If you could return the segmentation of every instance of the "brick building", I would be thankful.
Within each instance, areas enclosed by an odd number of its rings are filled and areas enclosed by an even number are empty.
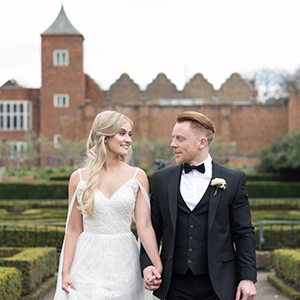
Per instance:
[[[10,80],[0,87],[0,139],[12,142],[12,147],[17,151],[22,151],[26,145],[24,138],[28,131],[33,131],[48,138],[53,143],[54,147],[60,147],[61,140],[79,140],[86,139],[95,115],[103,110],[112,109],[119,111],[129,116],[134,122],[135,140],[145,137],[151,140],[158,139],[165,139],[168,143],[176,115],[185,110],[193,110],[201,112],[210,117],[217,127],[217,135],[222,141],[233,144],[235,151],[230,159],[244,163],[257,155],[260,150],[269,146],[278,136],[282,136],[300,127],[300,101],[298,96],[294,96],[288,101],[275,104],[262,105],[256,102],[256,93],[248,82],[242,79],[240,75],[234,72],[218,91],[198,72],[184,87],[181,91],[169,80],[165,74],[160,74],[143,90],[126,74],[122,74],[118,80],[106,91],[102,90],[88,75],[83,72],[83,35],[76,30],[68,19],[62,6],[56,19],[48,29],[41,34],[42,50],[42,85],[40,89],[30,89],[19,86],[15,80]],[[49,157],[42,157],[41,165],[56,165],[56,159]],[[44,151],[42,144],[40,151]]]

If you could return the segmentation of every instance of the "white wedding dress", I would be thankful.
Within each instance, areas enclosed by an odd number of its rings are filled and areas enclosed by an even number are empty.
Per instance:
[[[131,231],[131,226],[137,193],[140,188],[144,196],[145,200],[149,205],[149,198],[143,187],[136,178],[137,169],[134,176],[125,183],[108,199],[98,188],[95,192],[94,211],[92,216],[83,213],[83,231],[78,238],[74,258],[70,272],[73,284],[76,290],[71,289],[69,294],[62,290],[62,280],[61,273],[63,261],[63,256],[64,246],[62,249],[55,297],[54,300],[106,300],[110,299],[119,300],[152,300],[152,293],[144,289],[143,282],[141,275],[139,259],[139,248],[137,240]],[[82,194],[87,183],[83,181],[79,170],[80,179],[69,208],[68,218],[66,225],[66,230],[74,202],[77,200],[79,205],[82,206]]]

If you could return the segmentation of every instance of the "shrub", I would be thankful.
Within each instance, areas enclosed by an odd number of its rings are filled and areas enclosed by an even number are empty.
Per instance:
[[[4,258],[0,259],[0,265],[4,267],[14,267],[20,270],[22,274],[22,296],[26,295],[35,290],[43,281],[51,276],[54,276],[56,269],[56,248],[27,248],[27,249],[13,256],[8,258]]]
[[[18,269],[13,267],[9,268],[4,268],[0,267],[0,299],[11,300],[15,300],[20,299],[22,290],[22,277],[21,273]]]
[[[300,182],[251,182],[251,181],[246,184],[249,197],[250,198],[299,198],[300,192]]]
[[[0,249],[0,258],[10,257],[15,255],[19,253],[25,249],[23,248],[19,248],[3,247],[1,248]]]
[[[52,182],[21,182],[17,183],[13,182],[6,182],[0,183],[0,199],[68,199],[68,182]]]
[[[269,148],[262,151],[260,157],[261,164],[257,167],[260,171],[267,172],[279,172],[282,180],[286,180],[291,181],[300,179],[300,153],[298,150],[300,146],[300,130],[297,130],[283,137],[278,138]],[[287,173],[284,171],[288,171]]]
[[[273,265],[277,276],[281,278],[286,282],[293,284],[300,288],[300,250],[298,249],[299,250],[279,249],[281,250],[277,250],[273,251]]]
[[[251,211],[258,210],[268,210],[272,211],[277,210],[283,211],[296,210],[300,210],[300,203],[299,199],[261,199],[257,198],[255,199],[249,199]],[[283,219],[282,216],[281,219]]]
[[[290,226],[285,226],[281,227],[280,225],[274,225],[270,226],[265,225],[264,227],[263,225],[263,234],[265,242],[264,243],[263,248],[265,249],[288,248],[286,247],[293,248],[299,248],[300,246],[300,226],[294,227],[292,231]],[[257,227],[255,231],[256,246],[258,249],[259,243],[259,231]]]
[[[70,178],[70,176],[62,175],[51,175],[50,177],[49,175],[49,180],[52,181],[66,181],[68,182]]]
[[[8,247],[43,247],[47,246],[52,247],[56,247],[57,249],[61,249],[65,231],[64,227],[56,228],[52,226],[47,227],[47,231],[45,226],[37,226],[36,228],[33,226],[26,226],[26,228],[23,226],[16,226],[14,229],[13,226],[9,226],[4,230],[0,230],[0,245]]]
[[[257,173],[255,174],[246,174],[246,180],[247,182],[252,181],[279,181],[280,179],[281,178],[277,175],[269,174],[261,174]]]
[[[23,211],[29,209],[67,209],[68,207],[68,200],[66,199],[47,199],[23,200],[19,199],[9,200],[1,200],[0,198],[0,209],[4,209],[9,212],[16,212]],[[24,209],[20,210],[15,208],[20,208],[18,207],[23,206]]]

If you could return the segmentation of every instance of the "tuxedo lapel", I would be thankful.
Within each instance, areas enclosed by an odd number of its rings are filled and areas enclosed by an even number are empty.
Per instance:
[[[174,167],[170,175],[169,180],[168,190],[170,214],[172,224],[174,232],[175,232],[176,227],[177,215],[177,199],[179,187],[179,181],[181,174],[182,169],[182,165],[177,165],[179,166]]]
[[[218,192],[215,196],[214,194],[216,190],[216,187],[211,187],[210,190],[209,208],[208,217],[208,233],[211,229],[212,225],[215,218],[216,213],[221,197],[222,193],[220,192]],[[212,179],[217,178],[222,178],[224,177],[223,172],[219,165],[213,162],[212,163]]]

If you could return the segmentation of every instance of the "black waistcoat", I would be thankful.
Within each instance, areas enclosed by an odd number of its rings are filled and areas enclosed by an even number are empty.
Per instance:
[[[177,274],[185,274],[189,268],[194,275],[207,274],[208,272],[207,249],[207,234],[208,212],[210,185],[209,185],[202,199],[192,211],[189,209],[182,197],[180,191],[178,191],[178,213],[177,218],[175,247],[174,251],[173,272]]]

